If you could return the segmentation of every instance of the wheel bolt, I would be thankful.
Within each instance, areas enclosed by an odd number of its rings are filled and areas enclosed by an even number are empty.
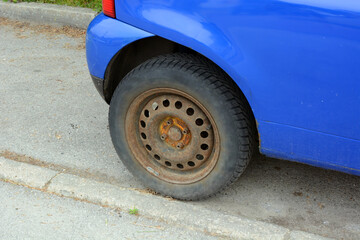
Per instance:
[[[167,137],[167,135],[166,134],[162,134],[160,137],[162,141],[163,140],[164,141]]]
[[[181,143],[178,143],[176,147],[179,149],[183,148],[185,146]]]
[[[167,125],[171,125],[172,124],[172,120],[170,119],[167,121]]]
[[[188,133],[188,129],[186,128],[183,129],[183,134],[187,134]]]

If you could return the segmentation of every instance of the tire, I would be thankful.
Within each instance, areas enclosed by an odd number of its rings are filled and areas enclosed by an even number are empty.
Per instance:
[[[111,100],[109,115],[109,125],[112,141],[119,157],[132,174],[148,187],[160,194],[183,200],[197,200],[206,198],[215,194],[231,184],[243,173],[253,154],[256,143],[254,120],[247,101],[238,88],[226,74],[214,64],[201,57],[188,54],[176,53],[153,58],[140,65],[127,74],[117,87]]]

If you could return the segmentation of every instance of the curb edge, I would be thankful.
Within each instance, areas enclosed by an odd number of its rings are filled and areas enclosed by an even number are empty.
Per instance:
[[[233,216],[208,210],[200,206],[196,206],[179,201],[166,198],[141,191],[137,189],[123,188],[107,183],[102,182],[52,170],[46,168],[25,163],[21,163],[1,157],[0,158],[0,180],[53,194],[99,205],[112,208],[118,208],[125,212],[135,205],[138,209],[141,216],[148,217],[187,228],[208,233],[212,235],[226,237],[234,239],[281,239],[285,240],[296,239],[322,240],[329,239],[321,236],[301,231],[288,229],[284,227],[273,224],[255,220],[251,220],[244,217]]]
[[[96,12],[90,9],[86,8],[64,6],[51,4],[39,3],[29,3],[25,2],[19,3],[14,3],[4,2],[0,1],[0,17],[9,18],[9,19],[35,22],[40,24],[60,26],[69,26],[83,29],[87,29],[88,25],[97,14]]]

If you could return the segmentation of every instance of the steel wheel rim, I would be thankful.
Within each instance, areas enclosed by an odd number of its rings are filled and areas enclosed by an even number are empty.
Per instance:
[[[145,92],[136,97],[129,107],[125,120],[125,132],[128,145],[134,159],[139,164],[154,176],[166,182],[180,184],[190,184],[199,181],[207,176],[217,164],[220,151],[220,142],[218,130],[212,117],[206,108],[194,98],[188,94],[178,90],[169,88],[157,88]]]

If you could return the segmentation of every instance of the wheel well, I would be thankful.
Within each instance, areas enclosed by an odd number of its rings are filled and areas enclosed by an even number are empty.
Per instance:
[[[125,76],[128,73],[137,66],[143,62],[153,57],[160,55],[178,52],[184,52],[188,53],[197,54],[195,51],[171,41],[157,36],[153,36],[155,37],[150,37],[141,39],[133,42],[123,48],[113,57],[108,66],[105,73],[104,92],[105,100],[110,103],[113,93],[119,83]]]

